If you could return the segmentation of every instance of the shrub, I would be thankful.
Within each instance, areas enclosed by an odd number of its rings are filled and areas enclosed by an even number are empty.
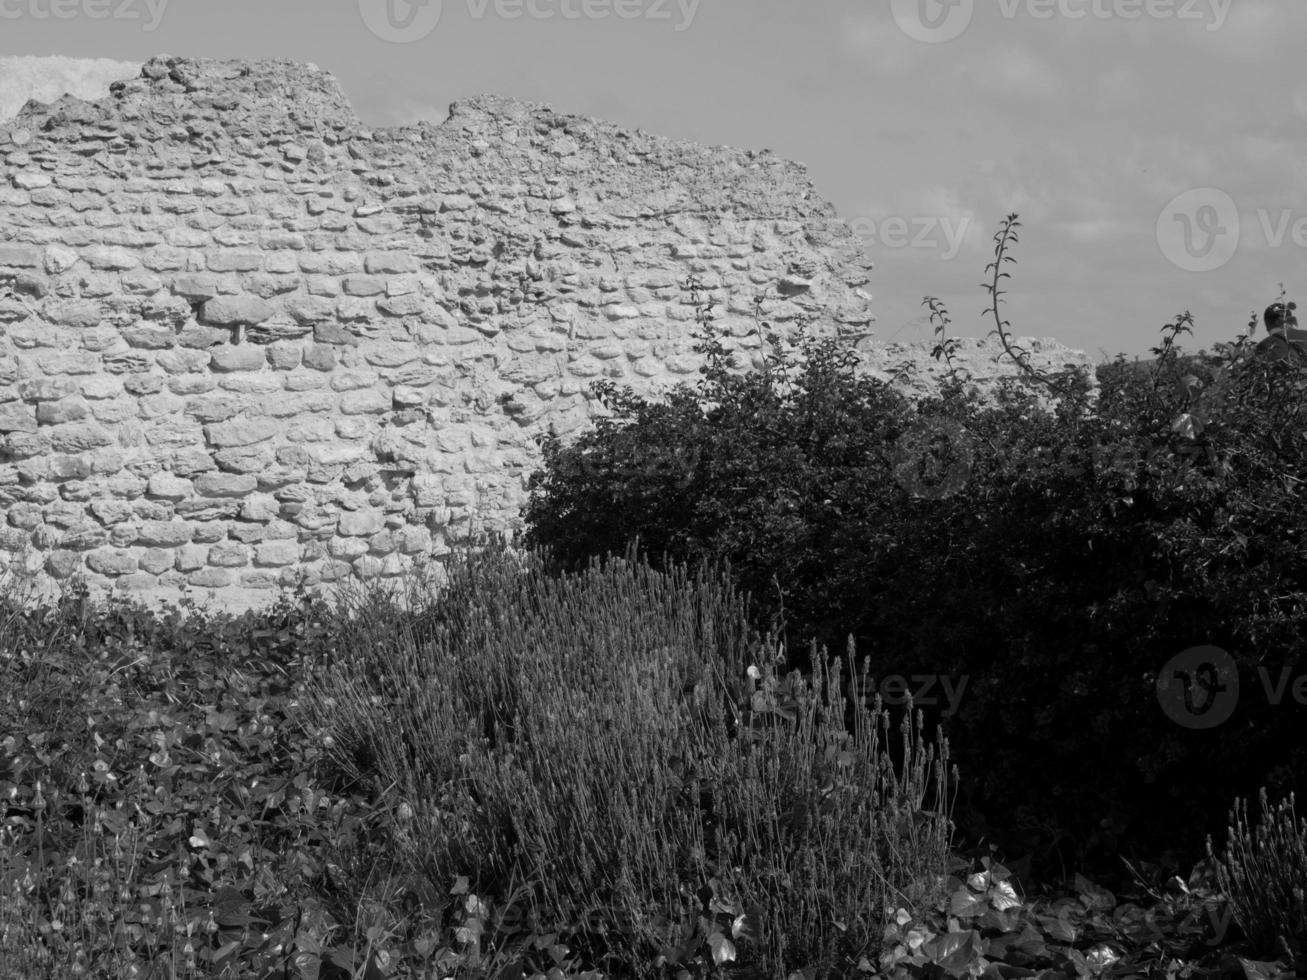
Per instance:
[[[752,595],[755,628],[781,627],[794,662],[802,664],[809,640],[839,650],[851,633],[878,678],[915,675],[969,684],[955,717],[927,706],[927,719],[945,725],[963,771],[985,776],[960,787],[959,821],[975,835],[995,837],[1016,851],[1040,849],[1053,871],[1060,861],[1114,864],[1118,851],[1194,860],[1229,799],[1260,779],[1281,791],[1302,786],[1307,770],[1293,733],[1302,723],[1301,705],[1268,703],[1260,691],[1300,663],[1307,620],[1306,518],[1296,499],[1307,441],[1307,368],[1259,357],[1243,338],[1209,353],[1185,354],[1175,341],[1193,321],[1187,312],[1168,325],[1154,364],[1142,372],[1120,359],[1100,368],[1098,399],[1090,405],[1083,380],[1022,375],[1000,385],[986,405],[957,378],[914,406],[888,386],[854,373],[855,354],[835,341],[800,336],[801,357],[774,345],[761,370],[735,375],[711,324],[711,304],[700,304],[702,380],[656,404],[600,384],[613,416],[569,446],[549,440],[526,513],[529,542],[555,548],[569,568],[637,541],[656,564],[729,560],[736,585]],[[1159,709],[1157,682],[1171,656],[1203,643],[1219,646],[1233,657],[1247,695],[1219,734],[1178,726]],[[1014,220],[997,235],[991,292],[997,329],[1013,358],[1025,363],[997,314],[998,286]],[[1053,380],[1060,400],[1045,405],[1039,389]],[[944,479],[917,493],[932,469]]]
[[[796,368],[794,354],[776,346],[766,357],[764,369],[739,376],[711,325],[711,304],[701,304],[698,350],[707,356],[702,379],[696,389],[681,384],[659,405],[602,381],[594,389],[613,414],[568,447],[554,436],[543,441],[544,467],[532,477],[530,500],[525,512],[527,545],[546,545],[563,568],[580,569],[593,555],[622,554],[637,537],[641,551],[657,568],[681,561],[693,567],[729,558],[737,587],[750,595],[759,631],[776,626],[796,663],[802,663],[811,639],[830,649],[843,649],[849,623],[865,601],[867,575],[846,581],[832,571],[894,539],[893,462],[887,449],[910,426],[913,410],[905,398],[886,383],[853,374],[856,357],[834,340],[799,335],[803,368]]]
[[[398,814],[386,832],[394,850],[437,889],[464,875],[473,893],[515,905],[520,914],[502,932],[561,932],[574,949],[621,948],[643,951],[647,960],[621,969],[655,973],[654,962],[688,965],[696,956],[806,967],[822,956],[849,966],[878,945],[888,899],[934,901],[946,875],[947,823],[941,813],[923,813],[923,800],[932,771],[942,790],[946,745],[939,758],[910,730],[902,780],[880,755],[881,709],[859,711],[854,731],[845,730],[846,701],[836,682],[807,686],[796,674],[781,682],[759,657],[761,647],[724,572],[655,571],[630,555],[556,577],[542,552],[514,554],[500,547],[457,560],[423,627],[389,636],[342,621],[342,650],[316,668],[307,708],[341,776],[366,789],[376,808]]]
[[[1307,820],[1297,822],[1292,793],[1272,814],[1264,787],[1261,792],[1262,823],[1250,833],[1244,801],[1238,799],[1230,815],[1227,852],[1222,860],[1214,857],[1209,836],[1207,853],[1215,860],[1217,881],[1223,894],[1229,899],[1234,917],[1257,954],[1288,955],[1290,968],[1307,966]]]

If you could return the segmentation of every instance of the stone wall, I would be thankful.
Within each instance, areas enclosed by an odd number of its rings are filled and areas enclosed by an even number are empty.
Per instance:
[[[100,101],[33,102],[0,126],[0,561],[23,565],[50,588],[80,573],[97,590],[117,586],[149,599],[176,597],[183,586],[232,610],[264,603],[279,586],[398,576],[419,556],[445,553],[475,529],[513,526],[544,430],[575,434],[599,410],[587,386],[605,377],[647,393],[698,377],[686,276],[697,275],[716,304],[717,322],[749,360],[758,356],[753,298],[764,295],[766,317],[782,334],[807,321],[821,334],[869,335],[868,264],[859,241],[815,193],[802,167],[771,155],[668,140],[506,99],[483,97],[454,104],[445,123],[372,131],[360,124],[331,76],[310,65],[156,58]]]

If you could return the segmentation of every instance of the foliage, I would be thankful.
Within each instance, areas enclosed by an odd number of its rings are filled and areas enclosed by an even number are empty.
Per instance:
[[[413,865],[423,807],[401,798],[375,768],[346,774],[338,747],[321,737],[305,705],[325,683],[315,672],[365,649],[391,665],[418,637],[491,635],[501,603],[481,587],[524,583],[499,566],[467,562],[443,601],[403,609],[374,595],[329,608],[300,592],[257,614],[228,618],[203,613],[189,600],[154,613],[120,600],[94,605],[76,588],[52,607],[18,606],[14,591],[0,598],[0,699],[0,975],[27,978],[224,977],[297,978],[473,977],[592,978],[632,975],[639,967],[666,977],[759,976],[758,961],[783,947],[790,976],[817,977],[822,964],[845,964],[826,974],[920,978],[1023,975],[1040,978],[1173,977],[1199,970],[1255,979],[1276,976],[1281,964],[1247,960],[1237,932],[1226,932],[1226,902],[1197,869],[1186,883],[1145,865],[1136,889],[1112,895],[1080,878],[1067,896],[1029,897],[1019,878],[982,851],[940,862],[945,829],[926,794],[920,715],[901,738],[918,740],[895,770],[882,752],[879,807],[863,814],[884,832],[874,861],[853,845],[876,828],[844,825],[869,799],[848,776],[875,770],[870,711],[853,731],[839,723],[834,663],[814,684],[758,659],[716,717],[736,720],[726,753],[701,760],[697,792],[675,795],[703,826],[704,862],[718,860],[698,894],[679,895],[685,915],[650,959],[619,926],[632,903],[591,901],[583,929],[550,931],[527,921],[528,900],[541,894],[520,870],[546,860],[537,847],[497,889],[480,890],[466,874],[438,880]],[[564,633],[593,654],[610,639],[595,620],[592,632]],[[872,903],[866,868],[900,884]],[[606,621],[619,650],[630,618],[618,607]],[[670,786],[688,776],[684,754],[660,776]],[[548,702],[527,690],[521,703],[523,723]],[[471,656],[485,670],[505,654],[484,648]],[[621,565],[605,574],[636,579],[648,573]],[[761,814],[758,782],[779,805]],[[539,828],[545,819],[529,810],[511,818]],[[535,802],[558,788],[521,786]],[[497,623],[531,620],[524,606]],[[645,657],[637,665],[655,677],[659,661]],[[533,758],[529,745],[512,742],[517,758]],[[784,853],[764,861],[768,840]],[[645,626],[660,621],[647,601]],[[622,781],[601,780],[614,796]],[[695,616],[675,620],[689,632]]]
[[[699,350],[707,358],[698,387],[677,386],[660,405],[602,381],[594,389],[613,414],[567,447],[554,436],[543,441],[544,468],[532,476],[532,496],[525,512],[527,545],[546,544],[563,568],[578,569],[594,555],[623,553],[634,538],[656,567],[730,559],[737,585],[760,611],[754,622],[761,629],[778,626],[794,661],[800,665],[812,637],[831,649],[843,649],[843,627],[863,604],[866,594],[857,582],[842,583],[836,570],[892,539],[893,502],[866,490],[892,482],[892,461],[883,450],[906,430],[913,414],[907,401],[883,382],[853,375],[854,356],[833,340],[799,336],[803,369],[796,369],[795,356],[774,344],[759,371],[740,376],[712,326],[712,303],[700,300],[698,282],[687,283],[699,304]]]
[[[434,887],[463,874],[476,894],[503,901],[512,891],[524,934],[558,933],[579,949],[601,934],[638,953],[636,972],[657,972],[657,963],[688,967],[707,950],[776,971],[784,963],[853,963],[877,942],[883,925],[872,911],[922,877],[943,870],[948,844],[942,819],[926,816],[929,834],[916,823],[931,774],[931,749],[913,740],[903,782],[880,756],[877,723],[887,723],[881,710],[859,712],[856,731],[845,730],[844,698],[837,684],[811,690],[794,674],[782,681],[754,662],[759,648],[724,577],[707,571],[659,573],[630,559],[591,564],[583,573],[553,578],[540,554],[516,555],[497,549],[451,568],[438,619],[400,644],[373,645],[362,631],[341,646],[345,652],[316,668],[307,708],[344,780],[365,785],[380,806],[405,807],[405,822],[391,833],[391,848]],[[947,756],[933,766],[939,780]]]
[[[1290,964],[1300,969],[1307,964],[1307,821],[1296,820],[1293,795],[1272,813],[1264,787],[1261,792],[1263,821],[1253,832],[1249,831],[1246,808],[1239,799],[1230,814],[1228,846],[1224,860],[1216,860],[1217,881],[1223,893],[1228,896],[1234,916],[1257,951],[1285,956]],[[1210,837],[1207,852],[1212,853]]]
[[[839,650],[851,633],[881,684],[895,675],[963,692],[956,713],[919,701],[930,721],[944,725],[963,773],[956,818],[973,839],[997,839],[1016,854],[1032,851],[1045,873],[1118,864],[1118,854],[1148,855],[1173,865],[1199,857],[1206,828],[1220,820],[1230,798],[1265,780],[1278,790],[1307,789],[1307,754],[1299,743],[1304,707],[1288,698],[1307,634],[1307,574],[1299,493],[1307,436],[1307,366],[1259,357],[1247,338],[1189,355],[1176,342],[1193,324],[1188,312],[1167,325],[1153,365],[1142,371],[1120,359],[1100,368],[1096,399],[1083,377],[1032,372],[997,312],[1017,223],[1013,214],[997,236],[989,290],[996,331],[1022,370],[983,402],[955,371],[937,395],[912,404],[889,387],[855,372],[855,352],[800,332],[798,353],[772,342],[762,369],[737,375],[712,324],[711,303],[699,303],[703,378],[657,404],[602,384],[597,389],[614,414],[569,446],[550,439],[527,509],[528,541],[553,547],[571,568],[636,541],[656,563],[729,560],[737,584],[753,596],[755,627],[781,626],[792,660],[801,665],[808,642]],[[1158,682],[1181,651],[1210,643],[1230,655],[1244,692],[1231,719],[1215,731],[1187,727],[1160,711]],[[930,298],[938,356],[950,359],[947,311]]]

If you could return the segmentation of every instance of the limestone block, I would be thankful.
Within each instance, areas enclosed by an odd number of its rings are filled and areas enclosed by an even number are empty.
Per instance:
[[[119,271],[132,269],[140,264],[140,259],[136,253],[129,249],[105,246],[97,246],[82,251],[81,258],[93,269],[103,271]]]
[[[57,425],[61,423],[78,421],[84,419],[88,414],[88,409],[86,403],[80,399],[69,398],[56,401],[41,401],[36,408],[36,418],[39,425]]]
[[[250,445],[220,450],[214,453],[213,457],[220,469],[226,472],[238,474],[257,474],[262,472],[274,463],[274,453],[265,445]]]
[[[131,519],[134,515],[130,504],[121,500],[97,500],[90,503],[89,510],[106,526],[120,524]]]
[[[232,582],[232,574],[224,568],[218,567],[205,567],[187,576],[187,580],[190,585],[197,588],[212,588],[216,589],[228,587]]]
[[[211,447],[220,448],[251,445],[274,438],[281,430],[279,423],[272,419],[240,417],[204,426],[204,438]]]
[[[43,312],[44,318],[53,325],[74,328],[87,328],[96,326],[104,318],[101,303],[88,299],[64,299],[46,302]]]
[[[18,402],[8,402],[0,404],[0,433],[34,433],[37,429],[37,421],[34,407]]]
[[[39,268],[42,263],[42,251],[40,247],[29,245],[13,243],[0,243],[0,267],[21,268]]]
[[[208,547],[197,545],[187,545],[178,549],[175,553],[175,566],[177,571],[185,573],[193,572],[203,568],[207,561]]]
[[[210,364],[213,370],[221,372],[252,371],[261,369],[267,365],[266,349],[260,346],[249,344],[220,346],[212,348]]]
[[[176,346],[176,336],[170,327],[143,323],[122,328],[122,337],[133,347],[151,350],[167,349]]]
[[[84,556],[75,550],[52,550],[46,559],[44,566],[45,571],[54,578],[61,580],[71,577],[84,563]]]
[[[90,476],[92,472],[90,461],[81,456],[58,456],[47,461],[49,466],[48,475],[54,479],[65,480],[83,480]]]
[[[300,560],[300,545],[294,541],[273,541],[260,544],[255,547],[254,564],[261,567],[281,567],[294,564]]]
[[[263,260],[262,252],[251,251],[221,250],[209,254],[207,260],[207,268],[213,272],[252,272],[261,268]]]
[[[369,274],[398,274],[414,272],[418,271],[420,267],[415,256],[408,252],[402,251],[392,251],[386,252],[374,251],[365,253],[364,260],[364,270]]]
[[[71,453],[82,453],[113,444],[115,439],[108,431],[92,423],[78,422],[53,425],[50,431],[51,446],[56,452]]]
[[[226,568],[239,568],[249,564],[250,556],[250,551],[249,547],[238,542],[231,541],[217,543],[208,550],[207,563],[211,566],[216,566]]]
[[[70,378],[34,378],[24,380],[17,385],[17,393],[24,401],[35,402],[59,400],[77,393],[85,382]]]
[[[334,558],[344,561],[349,561],[368,553],[368,545],[366,541],[359,538],[335,537],[328,544],[328,553]]]
[[[255,325],[262,323],[273,315],[275,310],[266,300],[252,294],[247,293],[233,296],[217,296],[204,302],[201,317],[203,322],[216,326]]]
[[[154,548],[174,548],[192,541],[193,531],[189,524],[181,521],[144,521],[139,527],[135,543]]]
[[[160,575],[173,568],[175,559],[173,551],[158,548],[150,548],[138,557],[139,568],[143,571],[153,575]]]
[[[198,522],[219,522],[235,518],[239,512],[239,502],[229,497],[208,496],[179,501],[174,506],[174,511],[177,517]],[[202,525],[197,524],[195,528],[196,540],[203,529]],[[216,533],[223,533],[220,527]]]
[[[233,541],[246,545],[253,545],[263,540],[264,529],[260,524],[234,523],[227,530],[227,536]]]
[[[373,535],[382,530],[384,526],[383,518],[374,511],[346,511],[341,513],[337,526],[337,532],[341,535],[347,537],[353,537]]]
[[[207,300],[218,296],[218,277],[209,274],[199,273],[182,273],[173,277],[171,284],[172,291],[178,296],[193,300]]]
[[[204,497],[243,497],[257,490],[257,478],[250,474],[218,473],[206,473],[197,477],[194,482],[196,492]]]
[[[92,552],[86,556],[86,563],[89,568],[99,574],[111,577],[123,575],[136,571],[138,567],[137,559],[128,552],[114,549],[100,549]]]
[[[340,396],[340,410],[347,415],[378,414],[389,411],[393,404],[391,398],[374,389],[349,390]]]
[[[125,375],[120,383],[122,390],[127,394],[139,397],[157,394],[162,391],[165,383],[165,378],[157,374],[142,372]],[[177,394],[174,390],[171,394]]]
[[[184,413],[188,418],[193,418],[203,423],[218,423],[230,420],[248,407],[246,400],[232,394],[222,394],[214,396],[188,399],[185,404]]]

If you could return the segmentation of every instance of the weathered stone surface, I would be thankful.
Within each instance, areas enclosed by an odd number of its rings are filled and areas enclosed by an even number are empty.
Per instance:
[[[202,314],[203,321],[209,324],[219,326],[246,325],[259,324],[268,319],[275,313],[274,307],[260,297],[248,293],[237,296],[220,296],[207,300],[204,304]]]
[[[41,266],[42,254],[41,249],[37,246],[9,243],[0,243],[0,267],[23,268],[35,268]]]
[[[134,588],[194,586],[232,608],[300,575],[315,585],[398,575],[418,557],[465,539],[473,508],[492,529],[510,526],[525,501],[525,476],[541,459],[536,439],[551,428],[567,439],[591,425],[598,410],[587,394],[590,382],[610,377],[649,396],[696,375],[695,305],[684,283],[694,273],[718,312],[723,341],[749,364],[761,358],[752,315],[754,295],[766,292],[765,317],[784,338],[805,320],[816,335],[861,340],[866,372],[885,377],[907,363],[904,390],[925,394],[946,371],[923,346],[870,344],[869,271],[859,240],[814,190],[803,168],[770,154],[670,140],[500,97],[456,102],[445,122],[374,131],[361,124],[331,75],[307,65],[157,57],[98,101],[32,104],[0,133],[0,309],[0,495],[11,497],[9,527],[44,552],[44,573],[56,581],[81,571]],[[965,339],[959,359],[982,387],[1016,370]],[[1051,342],[1026,342],[1040,368],[1088,360]]]
[[[137,543],[154,548],[174,548],[187,543],[191,540],[193,532],[187,523],[179,521],[147,521],[142,523],[137,536]]]
[[[53,426],[50,431],[51,445],[56,451],[66,453],[80,453],[114,444],[114,438],[108,431],[92,423],[73,422],[66,424]]]
[[[198,476],[194,482],[197,493],[206,497],[241,497],[253,492],[257,487],[257,480],[254,476],[247,474],[211,473]]]
[[[50,323],[61,326],[80,328],[94,327],[104,318],[104,311],[101,303],[85,299],[70,299],[47,302],[43,315]]]
[[[65,422],[76,421],[83,419],[87,416],[88,410],[85,402],[73,399],[65,399],[57,401],[43,401],[37,405],[36,417],[39,425],[54,425]]]
[[[255,371],[267,366],[266,348],[258,345],[245,344],[237,346],[217,346],[211,350],[211,367],[215,372]]]
[[[208,561],[210,565],[228,568],[245,566],[249,563],[250,555],[250,549],[245,545],[235,542],[223,542],[210,548],[208,555]]]
[[[137,570],[138,566],[137,559],[129,552],[113,549],[106,549],[93,552],[86,557],[86,564],[92,570],[100,574],[114,577],[127,574]]]
[[[210,274],[198,274],[189,273],[176,275],[172,281],[172,290],[176,295],[189,299],[211,299],[217,295],[218,277]]]
[[[33,434],[37,429],[37,420],[33,406],[14,401],[4,403],[0,403],[0,433],[28,432]]]
[[[205,425],[204,432],[206,440],[210,446],[217,448],[251,445],[271,439],[281,431],[281,426],[275,420],[267,418],[235,418],[228,421]]]

